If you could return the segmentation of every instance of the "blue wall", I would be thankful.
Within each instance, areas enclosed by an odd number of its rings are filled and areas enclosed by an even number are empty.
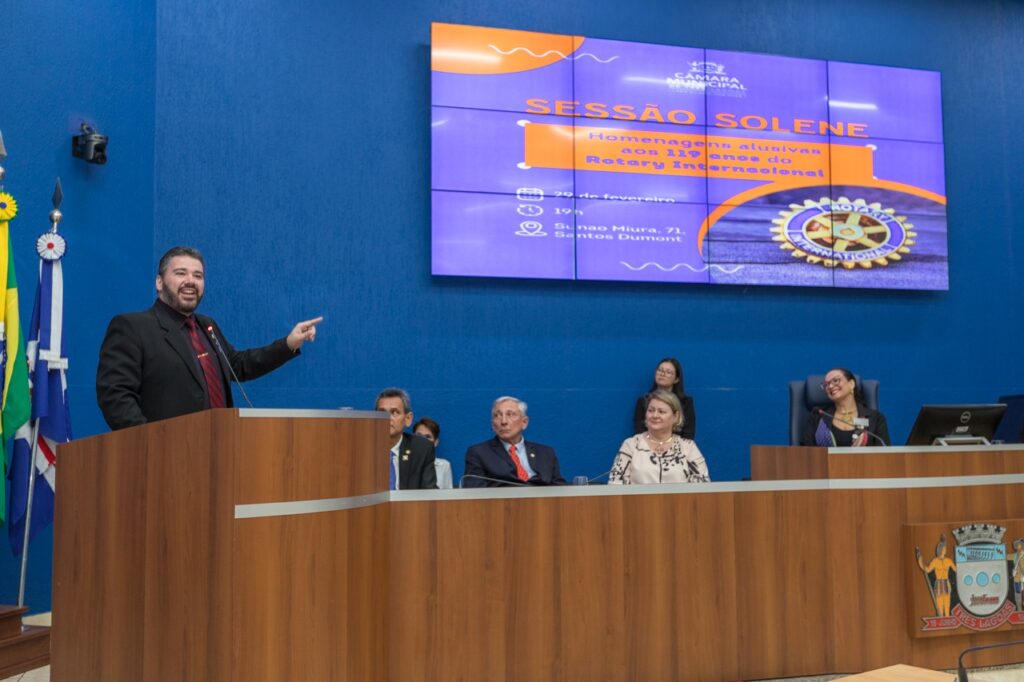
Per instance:
[[[11,223],[12,246],[19,279],[21,317],[27,323],[39,276],[35,239],[49,227],[48,215],[55,179],[60,175],[65,195],[61,231],[69,243],[64,266],[69,391],[75,436],[99,433],[104,428],[95,399],[96,356],[111,312],[138,306],[136,291],[152,278],[155,73],[155,7],[148,3],[40,3],[18,0],[4,3],[0,28],[0,126],[7,148],[5,189],[18,199],[20,213]],[[26,601],[34,611],[49,611],[52,532],[47,531],[34,540],[30,550],[30,573]],[[86,165],[70,156],[70,140],[84,119],[112,138],[109,166]],[[10,554],[4,527],[0,544],[0,603],[16,603],[19,565]]]
[[[97,349],[110,315],[150,304],[154,261],[172,243],[192,243],[207,253],[208,293],[203,310],[217,317],[236,346],[263,343],[309,315],[326,315],[318,340],[299,360],[249,386],[252,399],[260,406],[369,408],[378,389],[395,383],[411,390],[415,411],[443,422],[442,451],[460,475],[465,446],[489,436],[489,405],[494,396],[510,392],[530,402],[530,437],[557,447],[566,474],[605,472],[627,431],[634,400],[650,383],[654,365],[664,354],[681,357],[698,412],[698,441],[718,480],[747,476],[749,443],[786,441],[787,380],[842,364],[883,381],[881,397],[894,437],[902,440],[922,402],[986,401],[1024,388],[1016,351],[1023,330],[1017,250],[1024,141],[1016,134],[1024,89],[1024,7],[1016,2],[787,1],[584,3],[407,2],[368,6],[334,2],[155,2],[130,12],[108,0],[86,11],[68,2],[56,7],[16,0],[0,49],[7,77],[0,103],[0,125],[11,153],[7,187],[23,199],[18,264],[24,282],[34,273],[31,219],[42,229],[54,174],[65,179],[73,407],[78,436],[105,430],[91,396]],[[932,69],[943,77],[951,291],[918,293],[432,278],[429,272],[429,22],[440,21]],[[66,152],[71,117],[87,112],[112,139],[108,167],[74,165]],[[45,574],[29,595],[33,608],[49,608]],[[34,567],[49,570],[49,553],[42,540],[34,546]],[[0,573],[0,600],[14,593],[6,573]]]

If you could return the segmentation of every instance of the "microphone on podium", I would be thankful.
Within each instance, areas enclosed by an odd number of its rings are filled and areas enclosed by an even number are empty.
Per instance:
[[[573,478],[573,485],[589,485],[601,479],[609,476],[612,470],[608,470],[596,476],[589,478],[582,476],[577,476]]]
[[[207,325],[206,330],[217,351],[224,361],[232,378],[237,385],[249,408],[254,407],[239,379],[235,373],[217,336],[214,331],[213,325]]]
[[[471,474],[465,474],[460,478],[459,485],[460,489],[464,488],[464,482],[468,479],[480,480],[497,483],[503,486],[524,487],[530,487],[527,483],[521,482],[515,482],[508,480],[494,478],[481,475]]]
[[[822,417],[826,417],[832,420],[852,427],[856,430],[861,432],[875,439],[880,445],[885,446],[889,445],[879,436],[870,431],[863,425],[848,421],[838,417],[826,411],[820,407],[816,407],[811,411],[817,416]]]
[[[958,657],[957,673],[956,682],[968,682],[967,673],[963,663],[964,656],[970,653],[991,649],[1010,647],[1024,644],[1024,640],[1014,640],[1016,641],[1004,642],[995,644],[975,646],[964,649]]]

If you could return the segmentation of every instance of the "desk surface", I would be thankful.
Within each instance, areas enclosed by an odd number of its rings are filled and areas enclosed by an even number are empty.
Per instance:
[[[1024,444],[1003,444],[990,446],[947,446],[836,448],[752,445],[750,450],[751,474],[754,480],[888,478],[943,476],[951,477],[987,474],[1006,474],[1024,471]]]

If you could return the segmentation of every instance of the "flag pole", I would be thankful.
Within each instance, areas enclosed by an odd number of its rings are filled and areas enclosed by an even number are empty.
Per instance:
[[[33,504],[37,474],[37,460],[39,453],[39,433],[41,421],[37,418],[32,420],[31,429],[31,446],[28,467],[27,496],[21,561],[18,600],[18,607],[24,606],[24,601],[26,586]],[[49,215],[51,223],[50,233],[56,234],[63,215],[59,209],[63,196],[59,178],[58,177],[53,198],[53,209]],[[38,360],[38,352],[37,357],[29,358],[30,365],[29,370],[30,375],[34,372],[35,364]],[[40,260],[40,270],[43,264]]]
[[[31,432],[32,443],[30,459],[28,470],[28,491],[21,561],[18,600],[18,607],[24,606],[24,600],[27,578],[27,570],[29,550],[29,542],[32,514],[32,510],[36,476],[36,459],[38,455],[38,441],[39,421],[37,418],[32,425]]]

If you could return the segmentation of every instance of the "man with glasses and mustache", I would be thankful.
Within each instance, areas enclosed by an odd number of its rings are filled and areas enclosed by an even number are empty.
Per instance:
[[[98,402],[107,424],[114,430],[209,409],[232,406],[231,371],[241,381],[257,378],[275,369],[297,355],[304,342],[314,340],[320,317],[298,323],[287,336],[261,348],[237,351],[228,343],[214,319],[194,313],[205,292],[205,265],[201,253],[194,248],[179,246],[168,250],[160,260],[155,282],[158,300],[148,310],[115,316],[111,322],[101,347],[96,384]]]

